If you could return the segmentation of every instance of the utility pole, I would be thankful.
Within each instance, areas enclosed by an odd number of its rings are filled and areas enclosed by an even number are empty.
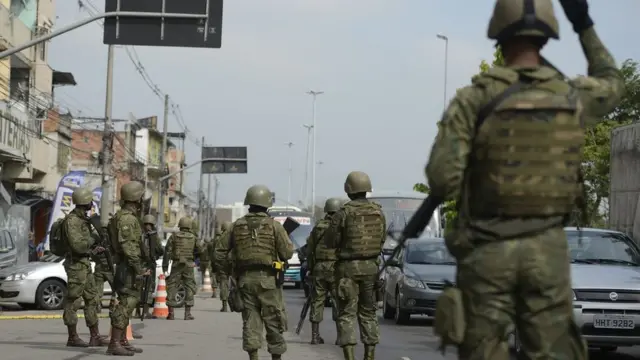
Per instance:
[[[206,217],[204,230],[204,236],[208,237],[212,219],[211,218],[211,185],[212,174],[208,174],[207,179],[207,191],[206,202],[207,206],[206,213]]]
[[[315,91],[311,90],[306,93],[313,97],[312,106],[312,115],[313,137],[312,165],[312,181],[311,192],[312,200],[311,198],[312,212],[314,218],[315,218],[316,212],[316,208],[315,204],[316,200],[316,165],[317,136],[316,111],[316,97],[325,93],[322,91]]]
[[[168,128],[169,106],[169,96],[165,94],[164,101],[163,131],[163,139],[161,149],[161,154],[160,164],[163,174],[165,171],[166,158],[168,135]],[[160,239],[163,240],[164,238],[164,208],[166,188],[163,180],[160,185],[159,192],[158,217],[157,231]]]
[[[200,227],[198,232],[201,237],[204,237],[204,232],[206,228],[204,226],[203,199],[202,201],[203,189],[204,177],[202,171],[202,166],[200,166],[200,170],[198,188],[198,193],[197,197],[198,203],[198,210],[197,214]],[[205,144],[205,138],[204,135],[201,139],[201,154]]]
[[[307,129],[307,134],[306,155],[305,160],[304,181],[302,187],[302,192],[301,197],[305,206],[309,206],[308,199],[308,173],[310,164],[309,161],[311,145],[311,139],[313,127],[314,126],[307,124],[302,125]]]
[[[210,229],[209,237],[212,238],[214,234],[214,230],[217,225],[216,211],[217,209],[219,184],[220,184],[219,180],[217,176],[214,176],[215,186],[214,192],[213,207],[212,215],[213,221],[212,225]]]
[[[288,146],[288,153],[289,151],[288,158],[288,179],[287,200],[287,204],[291,204],[291,198],[292,176],[292,157],[293,155],[292,148],[294,144],[293,142],[289,142],[284,144]]]
[[[436,34],[437,38],[444,41],[445,42],[444,63],[444,75],[443,94],[444,102],[443,107],[446,112],[447,103],[447,99],[448,65],[448,41],[449,41],[447,36],[440,34]]]
[[[104,227],[108,224],[109,218],[109,214],[113,213],[114,196],[113,192],[112,171],[112,153],[114,136],[112,120],[113,90],[114,46],[109,44],[108,48],[107,71],[105,101],[105,112],[102,155],[102,174],[101,183],[102,193],[100,205],[101,223]]]

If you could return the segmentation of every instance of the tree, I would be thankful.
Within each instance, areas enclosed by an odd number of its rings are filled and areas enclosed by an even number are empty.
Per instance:
[[[592,127],[586,130],[585,145],[583,155],[583,171],[587,201],[587,212],[588,224],[581,225],[600,226],[605,224],[605,214],[601,210],[603,204],[609,195],[610,185],[609,175],[610,171],[610,145],[611,131],[616,127],[627,124],[633,121],[640,121],[640,63],[631,59],[627,59],[621,65],[620,70],[625,82],[625,93],[621,102],[607,117]],[[483,60],[480,65],[480,72],[483,73],[489,70],[491,66],[504,66],[504,58],[499,48],[496,48],[491,65]],[[455,211],[455,202],[451,202],[444,205],[444,217],[447,221],[447,225],[451,223],[450,219],[454,219],[457,215]],[[414,191],[428,193],[428,186],[419,183],[414,185]]]

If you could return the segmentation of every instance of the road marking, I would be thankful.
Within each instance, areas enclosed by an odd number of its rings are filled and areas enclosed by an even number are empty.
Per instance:
[[[58,319],[62,319],[62,314],[45,315],[47,314],[41,314],[39,315],[0,315],[0,320],[39,320]],[[110,316],[107,314],[97,314],[98,318],[107,318]],[[80,318],[84,318],[84,314],[78,314],[77,317]]]

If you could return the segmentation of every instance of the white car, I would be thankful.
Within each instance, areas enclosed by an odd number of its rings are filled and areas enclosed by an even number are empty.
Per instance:
[[[57,310],[62,308],[67,288],[67,276],[63,266],[64,258],[51,254],[42,257],[39,261],[0,270],[0,302],[17,303],[21,308],[28,309]],[[109,284],[105,281],[103,301],[109,300],[112,290]],[[156,274],[162,274],[162,260],[157,260],[156,265]],[[179,303],[184,300],[184,291],[181,287],[176,297]],[[96,265],[92,262],[92,268]]]

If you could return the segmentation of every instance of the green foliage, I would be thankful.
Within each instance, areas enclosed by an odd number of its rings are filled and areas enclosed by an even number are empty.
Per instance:
[[[494,51],[492,64],[490,65],[484,60],[483,59],[480,65],[480,72],[483,73],[487,72],[492,66],[504,66],[505,64],[503,55],[499,47],[496,47],[496,50]]]

